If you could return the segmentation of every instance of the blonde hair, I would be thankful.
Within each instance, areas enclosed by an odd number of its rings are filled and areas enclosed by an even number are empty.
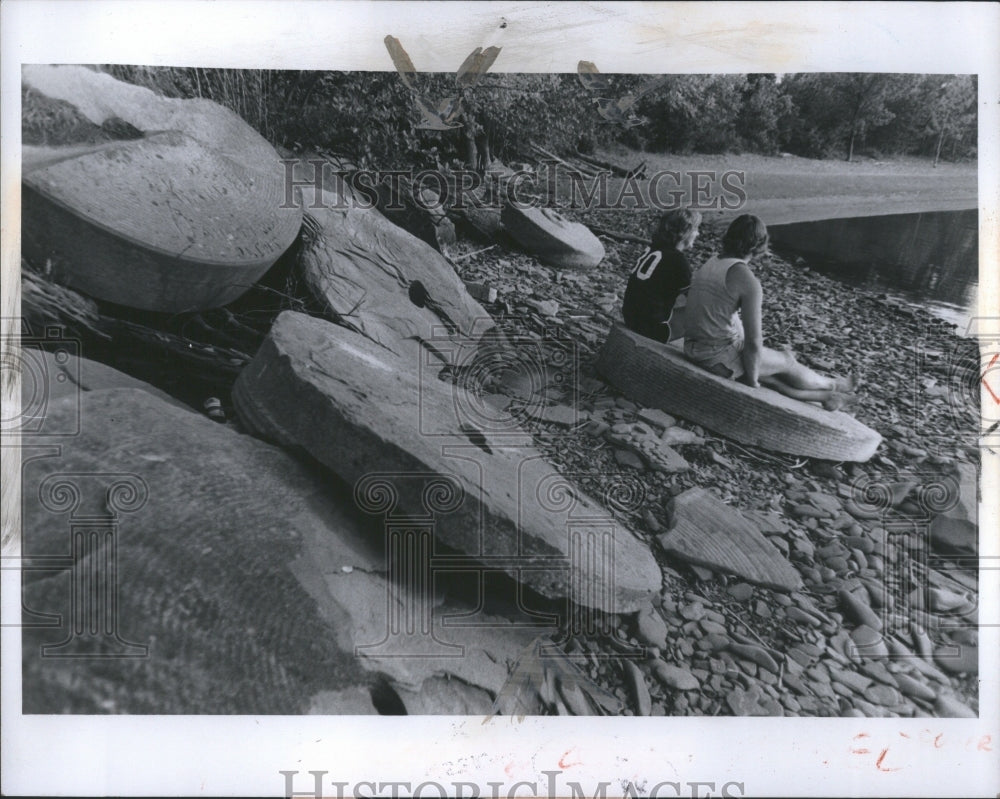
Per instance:
[[[701,224],[702,216],[699,211],[688,209],[676,209],[663,214],[657,222],[651,237],[654,248],[673,248]]]

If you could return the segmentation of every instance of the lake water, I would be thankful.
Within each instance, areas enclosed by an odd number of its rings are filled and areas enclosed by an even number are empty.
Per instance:
[[[923,308],[940,318],[956,325],[958,334],[966,335],[977,312],[978,266],[978,212],[971,210],[830,220],[772,227],[770,232],[776,252],[805,258],[810,268],[851,285],[888,295]]]

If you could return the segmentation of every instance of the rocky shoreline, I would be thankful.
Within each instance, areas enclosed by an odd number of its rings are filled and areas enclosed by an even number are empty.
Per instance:
[[[540,266],[525,256],[471,258],[461,271],[464,279],[493,285],[511,312],[510,326],[528,340],[568,341],[579,356],[578,406],[527,406],[520,419],[555,465],[583,480],[585,489],[602,496],[614,474],[640,480],[644,499],[622,519],[649,541],[663,569],[665,587],[650,609],[622,622],[618,634],[632,643],[652,647],[653,657],[637,664],[647,689],[639,688],[634,668],[605,667],[595,673],[627,704],[626,713],[665,715],[838,715],[879,716],[962,715],[977,706],[976,574],[968,528],[928,500],[928,492],[959,489],[965,525],[974,525],[977,465],[978,394],[967,385],[979,362],[977,345],[928,313],[846,286],[772,254],[757,269],[764,287],[765,336],[769,346],[791,346],[811,367],[836,373],[856,370],[863,380],[857,418],[881,432],[886,440],[870,463],[841,465],[753,451],[716,437],[709,432],[630,402],[597,379],[592,366],[605,333],[618,315],[626,274],[642,246],[607,241],[608,258],[596,272],[580,276]],[[654,541],[672,523],[672,498],[698,485],[747,514],[801,573],[805,587],[790,593],[777,592],[670,558]],[[707,258],[716,242],[711,234],[704,237],[690,258],[695,265]],[[622,213],[614,229],[642,233],[638,220]],[[661,453],[668,441],[674,468],[664,468]],[[966,532],[961,545],[944,531],[960,527]],[[896,532],[900,523],[912,525],[908,536]]]
[[[884,433],[885,442],[870,463],[841,465],[749,450],[654,409],[640,408],[596,378],[595,356],[618,311],[627,270],[639,247],[609,241],[606,264],[587,274],[559,272],[514,249],[455,258],[461,278],[494,286],[498,298],[484,307],[512,343],[487,368],[446,370],[442,377],[460,384],[489,407],[510,412],[550,463],[650,547],[663,577],[662,589],[637,611],[603,617],[597,631],[540,628],[526,636],[479,630],[473,639],[486,655],[480,666],[423,660],[423,669],[384,672],[391,659],[361,658],[365,673],[343,660],[349,679],[336,691],[310,689],[288,674],[281,678],[287,700],[269,712],[610,713],[645,715],[974,716],[977,705],[976,597],[975,530],[976,412],[962,379],[978,365],[976,346],[931,316],[849,288],[772,255],[758,269],[765,288],[765,331],[769,345],[789,344],[816,368],[859,372],[863,380],[857,417]],[[695,488],[695,507],[717,504],[763,540],[771,558],[798,572],[783,591],[711,566],[712,552],[688,553],[667,541]],[[372,553],[359,573],[333,540],[299,531],[339,564],[323,574],[347,616],[325,633],[342,641],[346,622],[357,646],[378,624],[354,606],[386,591],[391,576]],[[25,660],[26,675],[39,679],[38,709],[103,712],[212,712],[213,705],[162,704],[116,689],[112,699],[84,680],[60,699],[69,676],[35,672],[36,659]],[[318,501],[369,542],[373,539],[342,490]],[[548,659],[519,681],[540,634],[567,656],[566,662]],[[202,677],[204,691],[233,675],[224,651]],[[302,615],[309,603],[299,608],[282,603],[291,624],[331,624]],[[457,611],[472,599],[459,581],[445,585]],[[295,567],[291,572],[321,609],[329,602]],[[518,614],[495,597],[493,622],[502,627]],[[218,433],[243,430],[227,395],[223,404],[231,419]],[[185,515],[204,513],[204,526],[223,524],[196,500]],[[32,596],[44,597],[59,584],[46,580],[32,585]],[[715,242],[709,233],[691,257],[697,264]],[[275,504],[262,533],[280,524],[281,504]],[[183,656],[173,664],[175,682],[190,665]],[[364,592],[344,587],[357,579],[374,580]],[[177,565],[161,552],[153,557],[170,573]],[[959,486],[958,506],[937,495]],[[241,705],[226,701],[213,712],[240,712]],[[220,585],[201,581],[205,597],[212,599]],[[110,388],[104,375],[89,388]],[[559,609],[536,595],[538,608]],[[487,661],[506,667],[478,672]],[[203,568],[224,573],[224,561]],[[141,640],[142,623],[128,633]],[[252,477],[272,484],[265,471]],[[512,590],[502,577],[499,594]]]

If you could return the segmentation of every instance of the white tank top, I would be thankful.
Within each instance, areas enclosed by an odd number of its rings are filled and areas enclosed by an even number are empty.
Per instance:
[[[726,287],[726,276],[730,267],[737,263],[743,263],[743,259],[714,256],[694,273],[688,293],[685,323],[685,341],[716,345],[739,341],[743,338],[742,322],[737,312],[739,297],[732,294]]]

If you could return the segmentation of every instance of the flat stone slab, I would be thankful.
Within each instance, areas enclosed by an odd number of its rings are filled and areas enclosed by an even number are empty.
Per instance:
[[[657,538],[668,552],[694,564],[711,569],[732,573],[750,582],[785,591],[794,591],[802,586],[801,576],[794,567],[764,536],[751,522],[738,511],[726,505],[705,489],[697,487],[686,491],[674,498],[674,527]]]
[[[112,118],[119,119],[146,133],[165,131],[179,131],[246,165],[264,166],[280,178],[285,174],[277,153],[271,145],[235,112],[213,101],[202,98],[185,99],[164,97],[145,87],[119,80],[107,73],[79,65],[48,65],[30,64],[23,67],[21,74],[23,84],[50,98],[67,102],[93,123],[99,125]]]
[[[430,348],[445,352],[457,345],[459,350],[470,347],[493,323],[490,315],[472,298],[451,264],[432,247],[386,219],[377,209],[360,207],[355,200],[323,189],[321,208],[313,208],[312,190],[306,192],[306,213],[314,228],[306,237],[299,260],[304,279],[313,294],[337,321],[400,356],[414,351],[405,342],[426,342]],[[445,353],[445,360],[456,360]]]
[[[73,341],[64,347],[58,346],[54,350],[28,349],[21,351],[21,410],[19,428],[27,432],[40,433],[46,430],[46,409],[49,403],[67,397],[77,399],[85,392],[116,388],[130,388],[141,389],[179,408],[194,412],[188,406],[156,387],[105,364],[75,355],[79,350]]]
[[[25,627],[23,634],[23,700],[26,713],[305,713],[316,694],[367,688],[370,679],[350,648],[338,645],[338,628],[326,622],[319,606],[295,579],[291,565],[305,554],[302,531],[331,529],[311,503],[323,503],[322,484],[281,450],[169,404],[141,389],[123,388],[84,392],[81,396],[56,399],[46,408],[49,431],[69,430],[81,419],[78,435],[25,437],[22,464],[23,552],[29,566],[50,563],[50,569],[23,571],[24,605],[32,614],[61,614],[61,627]],[[87,532],[73,534],[86,517],[104,519],[100,532],[114,529],[117,599],[116,635],[69,635],[75,612],[68,603],[72,585],[86,592],[104,561]],[[35,446],[60,444],[59,455],[36,457]],[[92,657],[54,657],[58,654],[90,654]]]
[[[49,97],[69,103],[96,125],[114,118],[127,122],[145,135],[141,138],[85,146],[24,147],[23,248],[28,257],[41,263],[51,260],[54,279],[101,299],[145,310],[179,312],[218,307],[236,299],[258,280],[293,242],[303,221],[300,207],[286,201],[285,172],[274,148],[235,113],[211,101],[169,99],[85,67],[28,65],[22,72],[23,84]]]
[[[543,263],[560,268],[579,269],[590,269],[598,265],[606,255],[603,244],[585,225],[570,221],[554,210],[547,208],[518,208],[506,203],[501,213],[502,223],[511,236],[529,252],[537,256]]]
[[[796,455],[836,461],[866,461],[874,454],[881,440],[880,434],[845,413],[826,411],[817,405],[792,399],[767,388],[751,388],[737,381],[716,376],[688,361],[677,346],[659,343],[616,324],[611,330],[598,358],[597,369],[612,385],[634,401],[674,414],[741,443]]]
[[[79,643],[86,652],[121,652],[135,657],[106,659],[41,657],[39,648],[65,641],[68,627],[24,628],[24,704],[26,712],[223,713],[375,713],[372,697],[380,690],[396,693],[409,712],[450,713],[482,705],[483,697],[497,696],[525,645],[553,627],[516,627],[507,619],[452,600],[409,591],[391,575],[384,531],[370,516],[356,513],[349,488],[319,476],[280,449],[186,411],[137,388],[116,388],[54,398],[46,410],[48,435],[24,438],[23,485],[23,550],[30,564],[50,564],[50,569],[24,571],[25,605],[30,614],[59,613],[68,620],[70,586],[87,574],[98,555],[84,552],[69,569],[52,569],[53,558],[67,558],[72,551],[74,517],[106,517],[117,507],[118,640],[85,635]],[[391,635],[398,618],[415,620],[415,635]],[[61,444],[58,457],[33,457],[37,444]],[[79,433],[71,432],[76,418],[83,420]]]
[[[467,391],[412,369],[409,363],[363,337],[325,321],[289,311],[279,316],[263,346],[235,383],[233,398],[243,424],[271,439],[303,449],[355,488],[358,504],[375,514],[425,517],[436,538],[479,563],[508,574],[548,597],[568,597],[578,604],[618,613],[636,610],[661,584],[661,572],[648,548],[610,514],[554,470],[514,421],[492,409],[487,415]]]

